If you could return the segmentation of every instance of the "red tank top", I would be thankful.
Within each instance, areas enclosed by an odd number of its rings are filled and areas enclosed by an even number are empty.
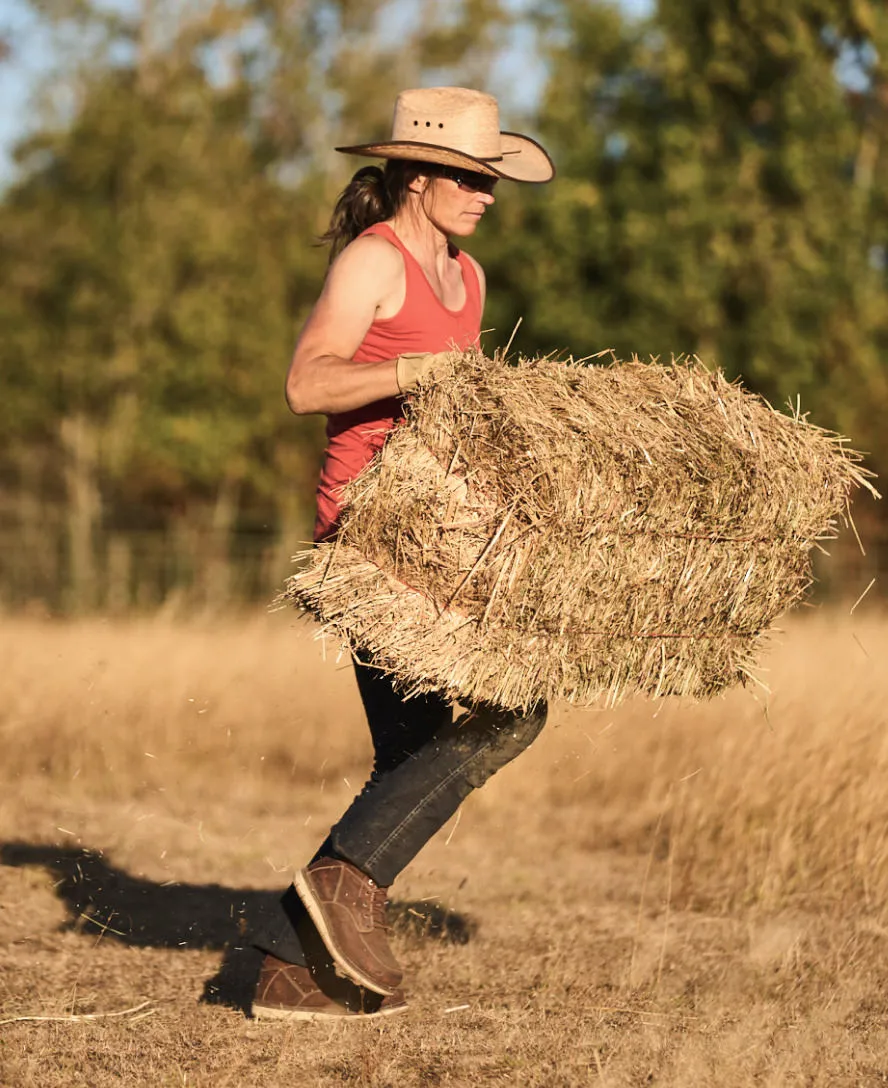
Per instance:
[[[388,224],[379,222],[360,235],[377,235],[392,243],[403,255],[406,277],[405,299],[400,311],[392,317],[373,321],[353,358],[358,362],[378,362],[408,352],[438,352],[454,347],[464,349],[477,342],[480,334],[481,310],[480,284],[470,259],[458,250],[452,250],[461,267],[466,295],[464,306],[458,312],[446,308],[434,292],[421,267]],[[402,415],[403,397],[394,397],[378,401],[349,412],[329,415],[327,425],[327,447],[317,491],[317,514],[313,539],[320,541],[335,535],[341,512],[341,488],[359,474],[381,448],[387,435]]]

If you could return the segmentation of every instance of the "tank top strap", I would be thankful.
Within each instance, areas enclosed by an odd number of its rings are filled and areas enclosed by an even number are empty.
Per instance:
[[[481,303],[481,293],[479,277],[473,262],[469,256],[454,246],[456,250],[456,257],[460,264],[463,275],[463,280],[467,296],[467,304],[477,311],[480,319]]]
[[[363,237],[369,235],[374,235],[382,237],[391,242],[404,256],[410,256],[409,252],[390,225],[384,221],[374,224],[362,231],[359,237]]]

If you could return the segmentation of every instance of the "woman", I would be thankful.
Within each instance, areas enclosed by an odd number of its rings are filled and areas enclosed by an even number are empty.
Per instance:
[[[328,446],[318,489],[315,541],[328,540],[336,533],[341,511],[341,490],[372,459],[400,415],[403,398],[433,372],[440,352],[478,342],[486,283],[479,263],[453,246],[450,238],[470,236],[494,201],[493,190],[499,179],[548,182],[555,172],[546,151],[528,137],[500,132],[496,99],[462,87],[404,91],[397,99],[391,141],[336,149],[387,160],[384,171],[372,166],[358,171],[338,201],[327,236],[334,257],[323,291],[299,338],[286,383],[287,403],[296,414],[326,413]],[[529,745],[545,723],[545,707],[526,717],[480,705],[455,722],[449,702],[437,695],[404,699],[365,654],[358,653],[355,671],[374,746],[374,767],[370,779],[282,899],[282,917],[256,944],[266,952],[252,1008],[256,1016],[301,1019],[361,1018],[403,1012],[402,973],[389,947],[385,919],[386,889],[470,792]]]

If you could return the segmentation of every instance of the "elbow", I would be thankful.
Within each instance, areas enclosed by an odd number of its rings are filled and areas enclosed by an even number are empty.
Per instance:
[[[307,403],[305,385],[298,371],[291,369],[285,384],[285,399],[288,407],[292,413],[298,416],[310,414],[315,410]]]
[[[298,415],[304,414],[301,407],[301,403],[299,398],[298,391],[295,387],[295,383],[288,380],[285,386],[285,397],[286,403],[289,409],[293,414]]]

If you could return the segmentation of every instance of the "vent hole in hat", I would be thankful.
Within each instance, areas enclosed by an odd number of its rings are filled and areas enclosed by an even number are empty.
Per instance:
[[[426,127],[431,127],[431,122],[429,121],[426,122]]]
[[[414,126],[418,126],[419,124],[418,120],[414,120]]]
[[[439,129],[443,129],[444,126],[443,123],[439,123],[438,125]]]

